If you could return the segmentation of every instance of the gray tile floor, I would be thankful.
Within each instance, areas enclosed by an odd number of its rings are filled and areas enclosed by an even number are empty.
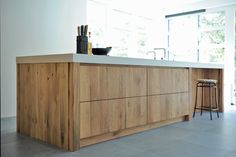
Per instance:
[[[18,134],[15,131],[15,118],[11,118],[1,119],[1,157],[42,157],[46,156],[55,157],[236,157],[236,112],[234,111],[220,114],[220,119],[217,119],[215,113],[212,122],[209,118],[209,113],[205,113],[201,116],[197,115],[191,122],[181,122],[176,124],[154,129],[144,132],[105,142],[83,148],[81,150],[74,152],[66,152],[55,147]]]

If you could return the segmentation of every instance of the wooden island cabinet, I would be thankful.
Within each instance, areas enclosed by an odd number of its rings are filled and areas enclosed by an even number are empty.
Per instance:
[[[223,106],[223,101],[222,97],[223,91],[223,65],[209,65],[192,65],[172,63],[167,61],[156,61],[148,60],[101,56],[90,56],[74,54],[66,54],[62,55],[35,56],[27,57],[17,57],[17,132],[21,133],[57,146],[66,150],[75,151],[81,147],[150,129],[186,120],[191,120],[193,106],[195,97],[195,81],[199,78],[213,78],[219,80],[220,92],[220,106],[222,112]]]

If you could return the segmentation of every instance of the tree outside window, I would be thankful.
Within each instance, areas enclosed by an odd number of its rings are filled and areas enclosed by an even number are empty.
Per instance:
[[[224,46],[225,38],[225,13],[222,11],[218,12],[210,13],[199,15],[199,28],[200,32],[199,47],[200,56],[199,57],[201,62],[224,62],[224,50],[225,44]]]

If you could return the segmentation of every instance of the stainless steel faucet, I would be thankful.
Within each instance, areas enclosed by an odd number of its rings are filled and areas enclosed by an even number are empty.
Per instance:
[[[153,53],[154,55],[154,60],[156,60],[156,51],[150,51],[146,52],[147,56],[149,53]]]
[[[162,50],[164,55],[161,59],[163,60],[164,59],[168,59],[169,61],[169,54],[168,52],[168,56],[165,48],[154,48],[154,51],[150,51],[146,52],[147,56],[149,53],[153,53],[154,55],[154,60],[158,59],[157,58],[157,54],[159,50]]]
[[[161,59],[163,59],[167,58],[166,49],[164,48],[154,48],[154,50],[155,52],[159,50],[163,50],[164,56],[165,57]],[[169,61],[169,57],[168,55],[168,59]]]

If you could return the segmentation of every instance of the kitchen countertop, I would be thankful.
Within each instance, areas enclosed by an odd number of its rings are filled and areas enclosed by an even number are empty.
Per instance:
[[[123,57],[103,56],[92,55],[78,54],[65,53],[63,54],[42,55],[34,56],[22,56],[16,57],[16,63],[55,63],[68,62],[72,62],[96,64],[104,64],[125,65],[148,66],[169,67],[174,67],[193,68],[200,68],[219,69],[223,69],[225,65],[221,64],[207,63],[186,62],[175,61],[157,60],[148,59],[130,58]]]

